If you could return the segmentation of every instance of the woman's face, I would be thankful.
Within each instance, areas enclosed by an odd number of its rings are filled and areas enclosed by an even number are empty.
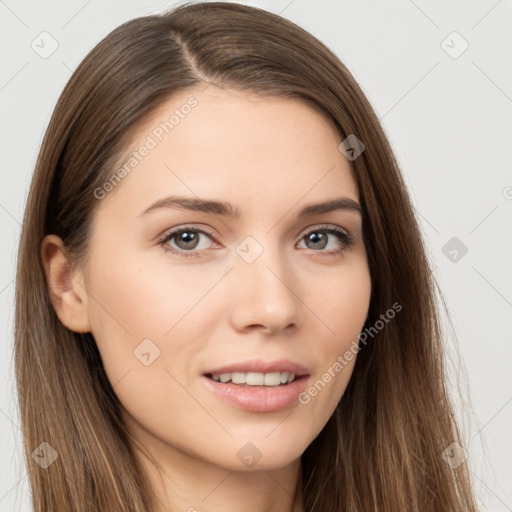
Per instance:
[[[126,411],[122,412],[129,427],[153,453],[180,453],[232,470],[279,468],[297,459],[319,433],[335,409],[347,385],[356,358],[339,367],[337,358],[354,346],[368,313],[371,285],[362,231],[362,214],[352,205],[360,200],[348,159],[338,150],[341,139],[321,116],[297,100],[259,97],[209,86],[205,91],[187,90],[166,101],[139,132],[117,173],[118,179],[94,192],[101,198],[94,219],[92,241],[83,276],[88,294],[87,317],[109,379]],[[310,208],[342,199],[339,209]],[[282,385],[293,374],[296,381]]]

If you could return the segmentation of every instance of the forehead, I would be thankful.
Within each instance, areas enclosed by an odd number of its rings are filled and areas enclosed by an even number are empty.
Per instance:
[[[125,170],[123,177],[104,202],[121,202],[134,213],[166,194],[185,194],[190,196],[213,197],[232,202],[242,210],[252,205],[277,206],[284,201],[290,207],[304,198],[304,203],[340,194],[358,200],[358,192],[350,164],[338,148],[341,138],[325,118],[305,103],[297,99],[257,96],[248,92],[228,90],[209,85],[204,91],[193,89],[181,91],[160,105],[150,117],[135,132],[130,146],[116,168]]]

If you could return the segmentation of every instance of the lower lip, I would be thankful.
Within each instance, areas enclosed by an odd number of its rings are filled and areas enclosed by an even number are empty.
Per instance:
[[[274,386],[246,386],[229,383],[223,383],[217,382],[205,376],[201,376],[206,387],[230,403],[242,409],[253,412],[273,412],[281,410],[293,404],[297,399],[299,394],[304,391],[307,385],[308,377],[307,375],[298,378],[292,382],[286,385]]]

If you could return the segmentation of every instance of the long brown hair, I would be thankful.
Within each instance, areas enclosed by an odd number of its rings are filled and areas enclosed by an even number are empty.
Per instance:
[[[349,384],[333,416],[302,455],[301,489],[306,512],[476,511],[466,464],[448,464],[441,454],[452,442],[460,442],[445,384],[442,343],[435,284],[414,212],[395,157],[374,111],[350,72],[326,46],[292,22],[260,9],[228,2],[185,3],[163,14],[129,20],[104,38],[79,65],[61,94],[42,143],[30,189],[22,228],[17,271],[15,331],[15,364],[25,452],[35,512],[64,511],[151,511],[151,489],[130,448],[130,436],[120,418],[121,405],[107,378],[92,334],[72,332],[62,325],[52,307],[40,251],[43,238],[52,232],[63,239],[71,267],[79,264],[86,256],[96,202],[94,191],[108,180],[140,125],[176,91],[208,84],[266,95],[301,99],[326,117],[343,140],[353,134],[366,145],[362,154],[351,162],[363,209],[363,229],[372,283],[372,294],[366,327],[374,326],[391,304],[399,303],[403,309],[361,349]],[[30,455],[44,441],[58,452],[58,459],[43,470]]]

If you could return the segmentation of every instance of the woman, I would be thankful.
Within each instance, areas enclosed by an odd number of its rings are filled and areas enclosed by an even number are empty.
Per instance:
[[[318,40],[289,21],[259,9],[230,3],[185,4],[164,14],[144,17],[124,23],[97,45],[77,68],[58,101],[41,149],[28,198],[19,252],[16,307],[16,371],[25,449],[35,512],[55,510],[98,511],[239,510],[260,511],[476,511],[454,418],[443,378],[442,340],[435,298],[435,284],[402,176],[375,113],[345,66]]]

